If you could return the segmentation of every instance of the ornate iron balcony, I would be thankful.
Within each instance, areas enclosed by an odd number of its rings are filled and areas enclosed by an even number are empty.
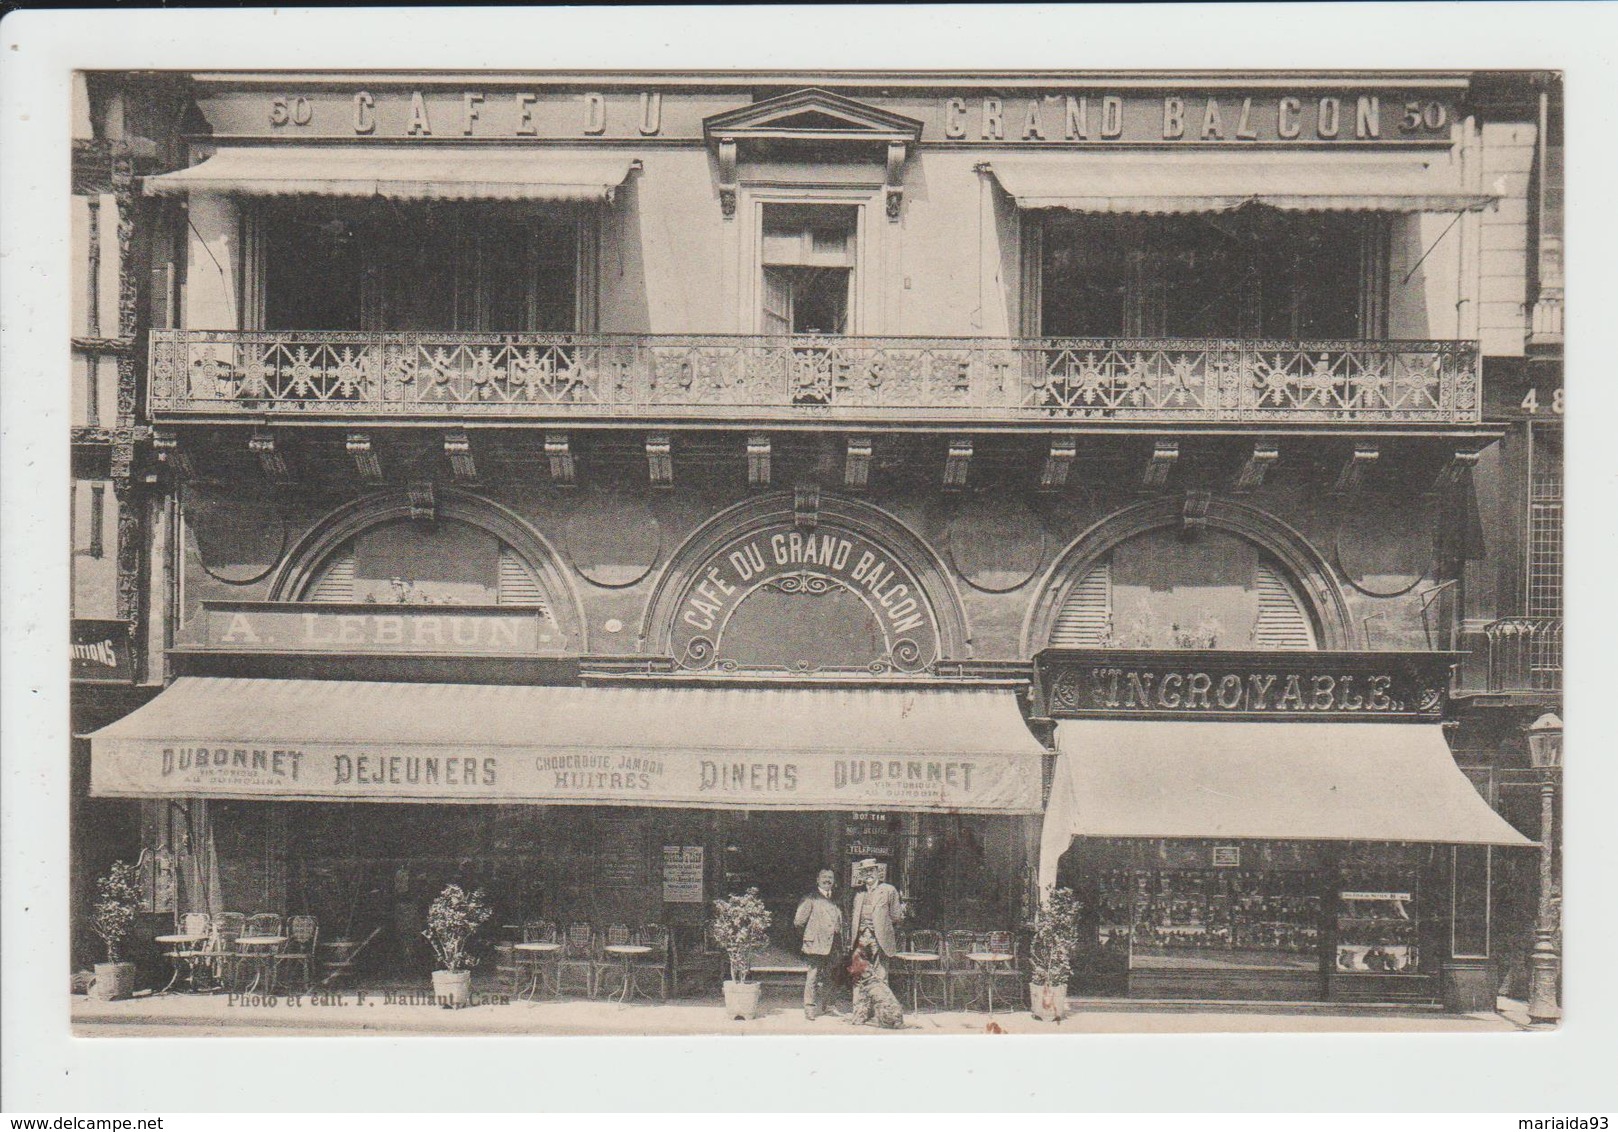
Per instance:
[[[1510,618],[1489,623],[1484,630],[1488,643],[1488,692],[1518,692],[1557,691],[1562,688],[1563,622],[1561,618]]]
[[[820,421],[1055,425],[1065,422],[1217,423],[1476,424],[1482,419],[1477,345],[1458,341],[1286,341],[1159,339],[1013,339],[810,336],[801,337],[159,330],[151,340],[149,405],[154,418],[473,418],[567,420],[681,419],[783,424]]]

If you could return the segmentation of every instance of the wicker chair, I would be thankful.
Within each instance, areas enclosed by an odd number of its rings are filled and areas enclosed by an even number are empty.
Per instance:
[[[631,965],[632,986],[638,991],[642,977],[655,978],[658,983],[660,998],[669,999],[672,959],[672,942],[670,930],[662,925],[649,923],[644,926],[639,934],[638,942],[653,949],[648,955],[635,959]]]
[[[594,957],[594,974],[595,993],[600,993],[601,988],[607,984],[603,981],[621,974],[624,966],[624,960],[604,952],[604,947],[626,945],[634,943],[634,933],[627,924],[617,923],[608,926],[597,941]]]
[[[177,934],[193,938],[173,944],[163,953],[172,965],[172,975],[166,990],[171,989],[184,973],[191,990],[196,990],[196,973],[198,966],[206,964],[212,955],[211,947],[212,919],[207,913],[187,912],[179,918]]]
[[[305,993],[312,989],[319,934],[318,920],[312,915],[294,915],[289,918],[287,926],[288,943],[277,952],[274,958],[274,973],[271,983],[272,991],[279,980],[281,969],[289,963],[301,966],[303,971]]]
[[[944,934],[943,966],[947,981],[946,1001],[952,1009],[963,1008],[963,1004],[976,1002],[987,990],[981,972],[966,956],[978,949],[979,941],[977,933],[967,930],[950,930]]]
[[[513,949],[513,985],[538,989],[543,992],[547,987],[557,994],[558,976],[557,968],[561,957],[561,951],[544,954]],[[558,943],[558,929],[551,921],[537,920],[524,922],[521,929],[521,943]]]
[[[211,956],[210,964],[214,971],[216,982],[232,990],[236,988],[237,965],[240,957],[236,942],[247,930],[248,917],[244,913],[227,911],[214,915],[209,949]]]
[[[986,966],[983,975],[987,987],[993,991],[993,1001],[998,1005],[1021,1006],[1026,1004],[1027,986],[1028,981],[1020,959],[1021,955],[1014,934],[1009,931],[991,931],[983,935],[980,941],[981,949],[987,952],[1012,955],[1011,961]]]
[[[947,1009],[949,1005],[949,974],[944,965],[944,941],[940,932],[929,929],[919,929],[910,933],[904,952],[914,957],[906,959],[895,957],[895,974],[902,976],[910,985],[913,1012],[919,1009],[920,1002],[925,1000],[932,1006]],[[931,955],[931,959],[918,958]]]
[[[559,954],[556,966],[556,993],[559,997],[565,990],[567,980],[570,974],[582,975],[584,991],[590,998],[595,996],[596,984],[595,980],[596,956],[594,933],[591,925],[586,922],[576,922],[568,925],[562,939],[563,949]]]

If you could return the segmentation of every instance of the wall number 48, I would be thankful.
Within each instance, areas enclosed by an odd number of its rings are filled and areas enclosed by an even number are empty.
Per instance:
[[[1540,410],[1540,401],[1538,389],[1530,387],[1520,405],[1521,410],[1529,414],[1537,414]],[[1550,400],[1549,411],[1555,414],[1564,414],[1564,388],[1556,388]]]

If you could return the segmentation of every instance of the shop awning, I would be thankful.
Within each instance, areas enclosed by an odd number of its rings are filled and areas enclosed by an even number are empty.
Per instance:
[[[1254,203],[1290,211],[1456,212],[1483,208],[1497,200],[1498,194],[1464,191],[1449,155],[1425,151],[1414,155],[1217,153],[1197,154],[1163,153],[1139,157],[1111,154],[1060,154],[1022,161],[993,161],[987,168],[1023,209],[1062,209],[1079,212],[1161,214],[1229,211]]]
[[[1057,728],[1058,761],[1042,835],[1041,885],[1054,882],[1057,860],[1075,837],[1318,840],[1342,840],[1521,846],[1532,844],[1490,808],[1455,763],[1439,725],[1406,723],[1135,721],[1062,721]]]
[[[539,802],[758,809],[880,809],[997,813],[1039,813],[1043,749],[1024,724],[1013,688],[785,688],[641,685],[581,688],[183,677],[147,705],[92,736],[91,794],[100,797],[195,797],[370,801]]]
[[[464,147],[262,146],[223,148],[199,164],[183,170],[146,178],[145,192],[155,195],[207,192],[261,196],[310,195],[415,200],[609,201],[636,162],[630,155],[597,155],[517,149],[491,149]]]

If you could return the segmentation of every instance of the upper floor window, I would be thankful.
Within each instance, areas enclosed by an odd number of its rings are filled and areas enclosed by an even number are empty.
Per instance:
[[[358,203],[312,198],[267,201],[249,220],[250,245],[258,251],[249,261],[263,330],[349,330],[567,332],[581,328],[581,220],[567,211],[501,204],[378,201]]]
[[[763,204],[762,211],[762,321],[766,334],[843,334],[849,332],[849,318],[853,289],[858,217],[858,207],[842,205]]]
[[[1385,218],[1371,214],[1296,214],[1254,207],[1231,213],[1157,216],[1050,214],[1035,220],[1034,242],[1039,248],[1037,333],[1057,337],[1151,337],[1305,339],[1350,339],[1383,337],[1388,236]]]

